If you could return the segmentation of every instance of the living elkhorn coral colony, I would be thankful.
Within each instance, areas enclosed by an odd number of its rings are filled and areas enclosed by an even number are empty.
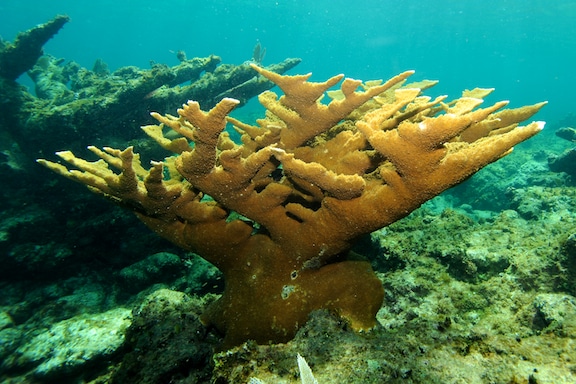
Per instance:
[[[190,101],[178,110],[178,116],[152,114],[160,123],[142,128],[162,146],[175,154],[145,169],[131,147],[124,150],[89,147],[101,159],[93,163],[76,157],[69,151],[57,155],[77,170],[44,159],[39,162],[58,173],[87,185],[91,189],[132,210],[151,229],[184,249],[196,252],[221,270],[226,281],[224,293],[202,316],[203,323],[217,327],[225,334],[224,347],[236,345],[250,339],[261,343],[288,341],[306,321],[310,311],[322,308],[331,310],[347,320],[354,330],[366,330],[376,325],[375,316],[383,301],[383,288],[368,262],[348,254],[355,239],[403,218],[426,201],[458,183],[488,164],[510,153],[513,146],[540,132],[544,122],[533,122],[525,126],[518,125],[536,113],[545,103],[514,109],[502,109],[508,104],[503,100],[485,108],[479,108],[490,89],[475,89],[450,102],[443,96],[432,99],[421,92],[436,83],[427,81],[405,85],[405,81],[413,72],[405,72],[385,82],[363,82],[347,78],[343,80],[339,91],[328,92],[331,100],[325,105],[319,99],[345,76],[339,75],[320,83],[308,82],[310,75],[282,76],[252,64],[253,69],[276,84],[285,94],[280,97],[268,90],[258,97],[267,111],[265,117],[252,126],[227,116],[240,102],[226,97],[208,112],[203,112],[197,102]],[[224,130],[228,122],[241,134],[241,144],[233,142]],[[163,135],[167,127],[181,136],[173,140]]]

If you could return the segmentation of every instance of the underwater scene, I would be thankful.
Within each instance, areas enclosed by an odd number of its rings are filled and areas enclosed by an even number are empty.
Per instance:
[[[576,88],[576,2],[567,0],[305,1],[174,0],[76,1],[2,0],[0,10],[0,383],[262,384],[331,383],[576,383],[576,105],[567,94]]]

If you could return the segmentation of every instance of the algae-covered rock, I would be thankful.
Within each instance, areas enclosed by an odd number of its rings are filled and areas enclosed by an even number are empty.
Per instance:
[[[63,66],[61,65],[64,60],[55,58],[50,55],[43,55],[38,60],[34,67],[28,73],[35,85],[35,93],[38,98],[44,99],[52,101],[56,105],[61,105],[72,101],[78,97],[73,90],[67,86],[74,74],[80,70],[80,66],[73,61]]]
[[[552,188],[565,185],[568,178],[564,174],[551,172],[548,165],[549,158],[555,156],[552,150],[537,149],[533,151],[516,151],[513,156],[504,159],[479,172],[466,182],[453,188],[447,197],[455,201],[456,205],[468,203],[476,210],[484,210],[496,212],[511,208],[511,198],[510,191],[531,186],[538,186],[546,188]],[[555,143],[554,148],[564,148],[563,143]]]
[[[562,283],[558,285],[562,290],[576,296],[576,228],[572,227],[567,227],[564,235],[565,237],[560,248],[560,263],[562,270]]]
[[[0,311],[0,331],[13,326],[14,322],[10,314],[5,311]]]
[[[122,269],[119,274],[123,286],[131,292],[137,292],[155,283],[166,282],[172,280],[179,275],[183,273],[184,265],[179,256],[168,252],[160,252],[147,257],[140,261]]]
[[[19,33],[17,37],[13,43],[3,43],[0,47],[0,78],[14,80],[33,66],[36,61],[42,54],[42,46],[59,31],[69,20],[69,16],[59,15],[45,24],[39,25],[27,31]]]
[[[572,142],[576,142],[576,129],[569,127],[564,127],[560,128],[555,132],[556,136]]]
[[[4,363],[4,367],[11,371],[31,371],[32,375],[41,380],[66,381],[75,376],[90,376],[91,370],[110,359],[120,348],[124,342],[125,332],[131,321],[131,314],[129,310],[124,308],[117,308],[103,313],[81,315],[56,323],[33,338],[14,352]]]
[[[538,330],[542,330],[560,332],[563,330],[568,333],[576,331],[576,298],[570,295],[555,293],[544,293],[536,296],[534,301],[534,305],[536,312],[534,319],[534,327]]]
[[[176,378],[186,377],[188,383],[208,382],[211,370],[210,359],[213,349],[218,341],[200,322],[198,317],[202,307],[201,301],[179,292],[164,289],[160,289],[146,297],[142,303],[134,311],[134,318],[132,324],[127,333],[127,352],[123,358],[120,366],[112,379],[112,383],[130,383],[137,384],[170,383]]]
[[[511,195],[511,207],[519,213],[523,218],[528,220],[532,219],[536,219],[545,208],[546,200],[541,198],[543,189],[539,187],[538,188],[520,189],[513,189],[509,190],[509,195]]]
[[[273,87],[273,83],[260,76],[246,64],[235,65],[222,63],[222,59],[218,56],[187,58],[185,54],[178,54],[179,64],[173,66],[151,62],[151,68],[123,67],[111,72],[101,58],[96,59],[92,70],[85,68],[72,61],[43,54],[42,46],[70,19],[66,16],[57,16],[53,20],[21,33],[13,43],[3,41],[0,45],[0,95],[4,112],[0,118],[0,125],[5,127],[8,135],[29,158],[27,166],[42,153],[48,154],[63,149],[51,139],[55,133],[66,135],[69,148],[78,151],[84,150],[86,141],[111,145],[140,137],[139,127],[151,121],[149,115],[150,111],[167,112],[177,108],[188,99],[199,101],[203,108],[210,108],[223,97],[235,97],[243,103],[262,92]],[[298,64],[301,59],[287,59],[266,67],[278,73],[284,73]],[[26,71],[35,83],[35,94],[31,94],[26,88],[18,85],[15,80]]]
[[[13,352],[20,346],[22,341],[24,338],[24,332],[20,329],[14,327],[11,327],[0,330],[0,361],[6,361]],[[0,372],[6,368],[4,364],[0,364]]]
[[[554,172],[564,172],[572,177],[576,177],[576,148],[572,148],[564,151],[562,154],[553,156],[549,158],[549,165],[550,169]]]
[[[69,149],[78,152],[84,150],[86,141],[108,145],[124,144],[130,141],[139,148],[147,148],[139,127],[151,122],[150,111],[164,112],[177,108],[186,100],[196,100],[205,108],[211,108],[223,97],[236,97],[243,103],[274,85],[270,82],[260,77],[246,64],[237,65],[225,64],[219,56],[211,55],[206,57],[188,59],[173,66],[155,63],[149,68],[140,68],[133,66],[122,67],[111,73],[102,69],[103,63],[100,58],[92,71],[74,63],[48,56],[41,57],[29,73],[35,84],[37,98],[24,101],[19,108],[8,110],[9,114],[14,115],[15,125],[8,127],[10,133],[26,153],[50,153],[63,149],[52,140],[55,132],[66,135]],[[300,59],[288,59],[267,68],[282,73],[299,64]],[[159,156],[165,156],[165,152],[158,152]]]

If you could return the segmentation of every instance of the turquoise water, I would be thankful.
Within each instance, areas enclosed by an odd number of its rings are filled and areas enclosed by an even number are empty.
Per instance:
[[[227,63],[240,63],[251,58],[252,49],[258,40],[267,50],[264,64],[280,61],[286,57],[299,57],[304,60],[292,73],[314,72],[314,79],[323,79],[337,73],[364,80],[389,77],[407,69],[415,69],[417,78],[437,79],[441,81],[435,92],[456,97],[462,89],[478,86],[498,88],[494,98],[511,100],[516,105],[548,100],[550,104],[539,114],[538,119],[555,120],[569,112],[572,105],[568,92],[576,87],[576,77],[573,72],[576,48],[576,2],[567,0],[495,0],[385,1],[369,0],[360,2],[287,0],[269,1],[188,1],[184,0],[156,1],[75,1],[71,0],[35,1],[4,0],[0,4],[0,36],[11,41],[17,32],[48,20],[57,14],[68,14],[72,19],[55,38],[45,46],[45,51],[55,56],[75,61],[90,69],[95,59],[102,58],[114,69],[128,65],[147,67],[150,61],[169,64],[177,64],[174,52],[184,49],[189,57],[217,54]]]

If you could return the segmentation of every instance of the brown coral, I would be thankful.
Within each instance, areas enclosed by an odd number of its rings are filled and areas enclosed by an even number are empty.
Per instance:
[[[222,270],[226,283],[224,294],[203,316],[204,322],[215,326],[225,333],[225,347],[251,339],[263,343],[289,340],[314,309],[325,308],[340,314],[357,331],[375,326],[375,315],[384,299],[382,286],[367,261],[350,258],[348,252],[355,239],[404,217],[424,202],[510,152],[513,146],[539,132],[545,123],[535,122],[522,127],[517,125],[538,111],[544,103],[512,110],[501,110],[507,102],[500,102],[486,108],[478,108],[483,101],[476,96],[489,94],[491,90],[470,91],[461,98],[446,104],[443,96],[433,100],[422,95],[422,89],[435,84],[430,82],[401,86],[413,72],[405,72],[383,84],[346,79],[327,105],[321,102],[322,95],[344,78],[341,74],[321,83],[308,82],[309,76],[284,76],[253,66],[262,75],[277,84],[285,94],[279,98],[272,92],[261,93],[260,101],[267,109],[266,117],[253,126],[228,117],[239,101],[226,97],[209,112],[203,112],[198,104],[191,101],[178,110],[178,116],[152,114],[161,123],[143,129],[161,145],[177,155],[144,169],[130,147],[125,150],[89,148],[102,159],[92,163],[78,158],[69,152],[57,153],[61,158],[81,170],[68,170],[65,166],[44,160],[39,161],[60,174],[85,184],[90,188],[131,209],[154,231],[186,249],[195,251]],[[242,134],[242,144],[233,143],[224,130],[228,121]],[[173,140],[162,135],[167,126],[182,136]],[[248,220],[231,216],[234,211]]]

